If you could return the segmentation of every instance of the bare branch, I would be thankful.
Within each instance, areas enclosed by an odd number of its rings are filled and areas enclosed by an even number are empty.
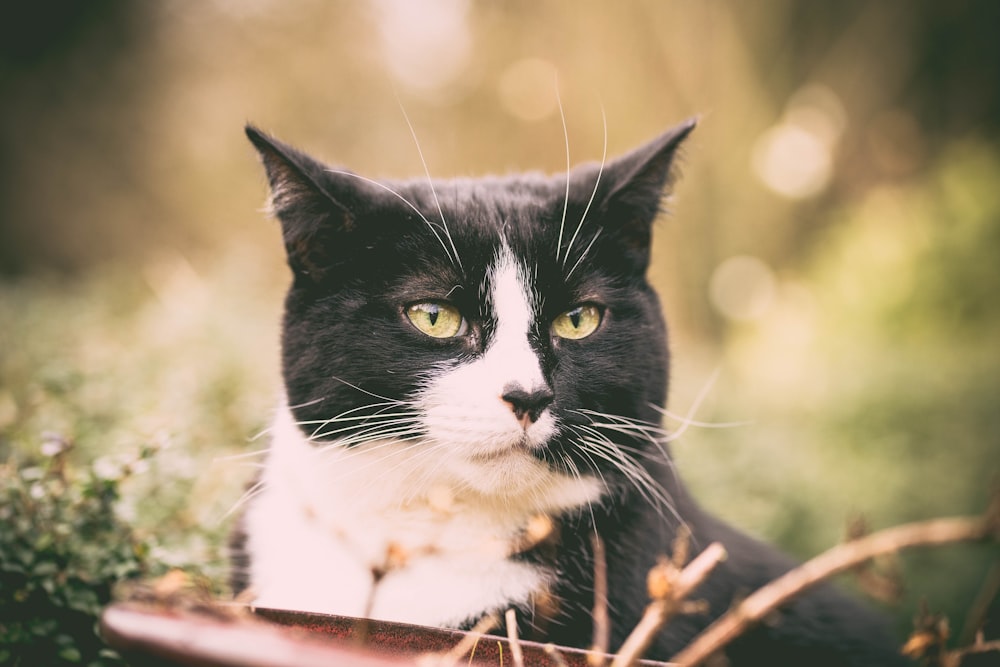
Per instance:
[[[445,654],[430,654],[424,657],[420,664],[431,665],[439,667],[452,667],[467,653],[474,651],[475,647],[483,636],[497,625],[498,619],[496,615],[491,614],[480,619],[470,631],[466,633],[460,641]]]
[[[544,651],[553,661],[557,667],[568,667],[567,663],[555,645],[551,643],[544,644]]]
[[[687,598],[708,576],[711,572],[726,556],[726,551],[720,543],[712,543],[682,570],[678,570],[667,560],[657,567],[665,567],[670,573],[667,577],[662,588],[662,594],[649,605],[639,623],[626,640],[612,662],[612,667],[627,667],[638,661],[648,648],[657,633],[667,621],[681,611]]]
[[[594,597],[593,620],[594,624],[592,649],[588,656],[588,664],[592,667],[602,667],[606,664],[610,641],[610,624],[608,611],[607,586],[607,569],[605,549],[603,541],[595,531],[592,536],[594,567]]]
[[[518,635],[516,614],[515,610],[512,608],[507,610],[505,617],[508,642],[511,649],[514,665],[516,667],[524,667],[524,662],[522,649]]]
[[[752,594],[709,627],[672,660],[680,665],[688,667],[700,664],[775,609],[809,588],[824,580],[877,556],[894,552],[908,547],[938,545],[956,542],[996,539],[998,529],[997,512],[992,510],[985,518],[950,518],[913,523],[884,530],[838,545],[785,574]]]

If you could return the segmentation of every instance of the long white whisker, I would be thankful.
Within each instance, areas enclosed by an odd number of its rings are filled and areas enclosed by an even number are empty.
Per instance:
[[[395,419],[404,419],[412,416],[412,412],[395,412],[389,413],[377,412],[372,414],[351,416],[340,416],[325,420],[311,422],[319,425],[308,438],[311,440],[321,439],[321,437],[328,437],[330,433],[362,428],[371,423],[384,423],[387,421]],[[342,425],[347,424],[341,428],[331,432],[326,432],[325,436],[319,435],[325,427]]]
[[[596,429],[603,428],[627,435],[631,437],[636,437],[635,433],[620,429],[614,425],[606,425],[594,423],[590,426],[576,425],[576,429],[599,439],[608,445],[624,452],[629,452],[642,457],[648,460],[659,462],[665,461],[671,463],[660,446],[656,446],[656,451],[660,456],[653,455],[643,449],[623,445],[612,440]],[[659,441],[644,434],[645,438],[654,444],[659,445]]]
[[[417,433],[421,432],[419,428],[420,421],[415,418],[405,420],[401,419],[379,424],[361,425],[353,427],[348,435],[332,440],[324,449],[339,447],[343,448],[352,447],[369,442],[379,440],[384,440],[402,433]],[[331,431],[322,435],[325,439],[345,429],[337,431]]]
[[[611,441],[596,441],[584,438],[583,442],[590,447],[592,452],[618,468],[633,482],[634,488],[652,505],[657,508],[657,512],[665,519],[661,509],[666,507],[677,520],[681,520],[668,493],[652,476],[647,470],[628,457]]]
[[[603,231],[603,228],[597,230],[597,232],[583,252],[566,275],[566,280],[570,277],[583,260],[587,257],[594,244]]]
[[[605,489],[606,494],[611,494],[611,488],[598,465],[590,455],[590,450],[583,446],[578,448],[578,450],[590,463],[591,470],[600,478],[601,482]],[[577,445],[585,444],[581,439],[574,442]]]
[[[426,178],[439,213],[444,232],[453,253],[453,259],[458,265],[460,269],[463,269],[461,261],[454,243],[449,231],[445,217],[423,152],[413,126],[402,102],[397,93],[396,100],[402,113],[410,132],[425,172]]]
[[[693,418],[710,392],[718,378],[721,372],[721,367],[717,367],[712,373],[696,397],[684,418],[681,427],[675,432],[668,437],[667,441],[672,441],[681,437],[689,427],[693,420]],[[658,411],[663,412],[662,409],[657,408]]]
[[[328,169],[326,172],[353,177],[381,188],[398,198],[411,209],[425,222],[441,245],[449,259],[453,259],[451,252],[438,233],[435,227],[417,207],[395,190],[380,182],[352,172],[343,170]]]
[[[562,217],[560,224],[559,233],[556,250],[556,261],[559,261],[563,238],[568,208],[570,187],[570,168],[571,170],[568,130],[563,106],[559,90],[558,77],[555,82],[555,93],[563,130],[566,156],[566,184]]]
[[[606,114],[602,104],[601,109],[603,125],[603,148],[602,159],[591,195],[586,206],[574,233],[570,240],[562,263],[564,268],[572,247],[582,227],[587,215],[596,196],[606,162],[607,155],[608,135]]]
[[[359,442],[365,442],[376,438],[373,434],[392,434],[400,428],[415,429],[415,425],[419,425],[420,420],[416,418],[394,420],[373,424],[360,424],[315,434],[312,440],[319,441],[329,440],[332,436],[343,433],[348,433],[343,437],[338,439],[332,444],[343,445],[352,445]]]
[[[683,415],[679,415],[665,409],[660,409],[661,413],[667,418],[691,426],[708,429],[719,429],[736,428],[749,426],[755,423],[753,420],[748,420],[725,422],[708,422],[692,419],[688,419]]]
[[[233,505],[230,509],[225,512],[218,520],[219,524],[237,511],[248,502],[263,492],[265,485],[265,481],[261,480],[256,482],[248,489],[241,496]]]
[[[404,404],[401,402],[394,401],[390,402],[366,404],[345,411],[333,417],[325,419],[308,420],[296,421],[297,426],[304,426],[321,425],[339,421],[362,420],[370,418],[374,416],[385,416],[384,409]],[[381,406],[385,406],[380,410],[370,415],[360,415],[350,416],[352,413]],[[389,416],[407,413],[389,413]]]
[[[308,439],[311,440],[316,440],[322,437],[327,437],[332,433],[342,432],[346,430],[363,428],[367,424],[371,422],[385,421],[394,418],[398,415],[406,416],[409,413],[393,413],[385,414],[384,410],[388,410],[392,406],[389,405],[373,413],[366,415],[347,416],[351,413],[374,406],[362,406],[352,409],[326,420],[309,422],[318,424]],[[352,422],[357,420],[359,423],[329,432],[322,435],[323,429],[330,425],[336,425],[345,422]]]
[[[608,413],[587,409],[573,410],[573,412],[589,417],[597,417],[610,421],[625,427],[646,432],[652,432],[658,434],[665,434],[667,433],[659,424]]]
[[[314,399],[298,404],[287,406],[291,410],[300,409],[298,408],[307,407],[321,402],[326,399],[322,397]]]
[[[237,454],[213,457],[212,463],[228,462],[232,461],[263,456],[269,452],[271,448],[265,448]]]
[[[405,460],[388,469],[384,468],[381,464],[390,459],[398,457],[415,448],[423,447],[423,439],[419,433],[404,437],[393,437],[371,448],[367,448],[356,453],[369,453],[388,446],[391,450],[381,456],[358,467],[350,470],[352,475],[374,466],[378,467],[379,471],[374,480],[380,479],[406,462]],[[406,445],[401,449],[394,449],[393,445]],[[338,456],[337,461],[344,460]]]
[[[305,420],[296,422],[297,426],[316,426],[314,433],[329,424],[336,423],[354,421],[363,421],[369,419],[377,419],[406,413],[386,413],[385,411],[404,404],[395,402],[386,402],[361,405],[338,414],[330,418],[314,420]],[[377,407],[381,408],[369,414],[364,414],[351,416],[353,413],[371,409]]]
[[[571,473],[575,479],[579,480],[583,479],[581,471],[575,462],[571,459],[567,453],[563,452],[559,455],[565,466]],[[593,502],[588,499],[587,502],[587,508],[591,518],[591,525],[596,527],[596,518],[593,509]],[[607,486],[605,483],[605,487],[607,490]]]

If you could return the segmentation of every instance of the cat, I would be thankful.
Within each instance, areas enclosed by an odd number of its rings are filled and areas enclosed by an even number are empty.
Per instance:
[[[660,424],[668,387],[669,360],[666,329],[657,295],[647,281],[652,227],[673,177],[677,153],[696,123],[690,120],[611,162],[583,164],[561,175],[522,174],[461,180],[378,181],[328,166],[248,125],[245,131],[263,161],[292,276],[283,320],[282,359],[285,393],[273,424],[269,453],[233,536],[233,588],[253,598],[255,605],[466,629],[485,615],[516,609],[520,635],[580,648],[593,642],[595,534],[604,544],[612,651],[619,647],[648,604],[646,574],[685,526],[693,554],[719,540],[729,555],[695,592],[708,611],[678,616],[657,636],[646,657],[666,661],[737,600],[793,567],[793,561],[702,511],[676,474]],[[731,665],[903,665],[879,615],[827,585],[806,594],[724,649]]]

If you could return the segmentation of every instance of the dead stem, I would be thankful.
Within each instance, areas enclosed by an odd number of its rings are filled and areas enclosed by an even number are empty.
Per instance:
[[[677,569],[673,562],[663,560],[651,573],[651,586],[659,595],[652,601],[638,624],[626,640],[612,662],[610,667],[626,667],[632,665],[641,658],[659,631],[669,619],[684,611],[688,596],[702,583],[720,562],[726,558],[726,551],[720,543],[712,543],[682,570]]]
[[[884,530],[838,545],[785,574],[752,594],[714,623],[674,657],[673,662],[686,667],[700,664],[750,627],[796,595],[824,580],[877,556],[916,546],[927,546],[966,541],[979,541],[996,537],[999,524],[996,518],[997,512],[992,508],[986,517],[940,519],[908,524]]]
[[[479,620],[472,629],[468,631],[458,643],[444,654],[429,654],[420,661],[421,664],[437,667],[452,667],[467,653],[474,650],[481,638],[498,624],[498,618],[493,613]]]
[[[594,567],[593,646],[586,660],[591,667],[602,667],[606,664],[610,641],[610,624],[608,611],[607,586],[607,571],[605,547],[603,541],[596,532],[592,536]]]
[[[568,667],[567,663],[555,645],[551,643],[544,644],[544,651],[553,661],[557,667]]]
[[[516,614],[515,610],[512,608],[507,610],[505,617],[508,640],[512,655],[513,660],[515,667],[524,667],[524,662],[522,649],[518,635]]]

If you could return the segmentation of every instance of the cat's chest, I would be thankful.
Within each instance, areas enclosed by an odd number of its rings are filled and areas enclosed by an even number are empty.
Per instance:
[[[551,581],[548,570],[513,558],[533,517],[532,509],[473,502],[455,496],[444,486],[408,498],[406,481],[391,473],[391,466],[377,464],[385,452],[331,459],[309,445],[290,439],[275,451],[264,472],[262,492],[253,500],[245,516],[257,605],[375,618],[420,624],[454,626],[484,613],[527,602]]]

